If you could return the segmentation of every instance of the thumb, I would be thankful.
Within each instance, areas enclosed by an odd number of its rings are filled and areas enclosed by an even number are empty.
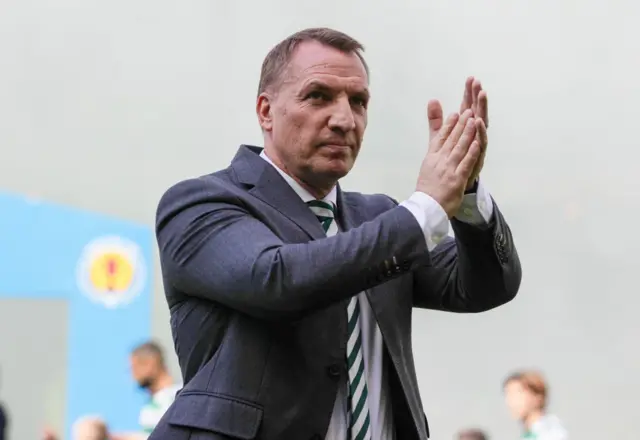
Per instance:
[[[438,132],[443,124],[443,112],[441,104],[438,100],[432,100],[428,102],[427,112],[430,134],[430,139],[434,137]]]

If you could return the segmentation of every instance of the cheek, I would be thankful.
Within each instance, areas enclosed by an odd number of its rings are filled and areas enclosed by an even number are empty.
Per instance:
[[[514,413],[519,413],[521,412],[523,407],[524,407],[523,396],[519,395],[511,395],[506,398],[506,403],[510,411]]]
[[[136,364],[132,369],[132,375],[136,380],[142,378],[143,378],[148,374],[149,370],[149,369],[148,365],[142,364]]]
[[[305,115],[305,112],[294,109],[284,109],[274,125],[274,135],[278,144],[286,148],[287,147],[299,146],[299,144],[304,144],[308,138],[313,138],[314,128],[313,123],[313,119]]]
[[[365,129],[366,129],[368,122],[368,115],[366,111],[365,111],[363,115],[359,118],[357,119],[358,123],[358,129],[361,135],[363,134]]]

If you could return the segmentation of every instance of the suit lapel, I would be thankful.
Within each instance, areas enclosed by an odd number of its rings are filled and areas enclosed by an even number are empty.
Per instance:
[[[362,207],[357,206],[350,198],[341,191],[340,187],[338,187],[338,219],[339,223],[345,231],[359,226],[367,220],[365,213],[363,211]],[[374,307],[375,297],[370,290],[366,290],[365,292],[367,296],[377,320],[378,318],[376,308]]]
[[[337,221],[342,231],[347,231],[353,228],[357,227],[365,221],[361,211],[342,191],[338,184],[337,191]]]
[[[384,284],[364,291],[367,297],[375,318],[384,336],[388,336],[388,329],[397,317],[394,312],[398,304],[398,297],[394,291]],[[341,226],[345,230],[357,227],[370,219],[365,211],[354,200],[349,198],[348,194],[345,195],[338,186],[338,218]]]
[[[314,239],[320,239],[326,236],[319,221],[310,209],[272,166],[259,156],[262,148],[246,145],[242,145],[233,160],[231,165],[241,183],[250,186],[249,193],[266,203],[286,217]]]

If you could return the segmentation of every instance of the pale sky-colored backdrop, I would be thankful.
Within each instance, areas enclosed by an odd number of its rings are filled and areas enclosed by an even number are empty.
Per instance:
[[[489,152],[483,178],[511,225],[525,270],[520,294],[515,302],[489,313],[467,316],[420,311],[415,313],[414,346],[421,389],[434,440],[450,439],[457,429],[474,424],[487,429],[495,439],[517,438],[519,428],[509,419],[502,402],[501,381],[513,368],[536,366],[547,373],[552,385],[552,409],[564,420],[575,439],[638,439],[636,422],[640,387],[637,262],[640,179],[636,172],[639,161],[640,4],[634,1],[512,0],[377,0],[270,0],[2,0],[0,10],[0,188],[153,225],[156,203],[166,187],[181,179],[225,168],[240,143],[261,143],[254,107],[260,63],[271,46],[292,32],[308,26],[331,26],[347,32],[365,43],[373,94],[368,132],[356,170],[342,183],[346,189],[387,193],[401,200],[410,194],[427,144],[426,104],[429,98],[441,98],[447,111],[457,109],[467,74],[480,77],[489,93],[491,119]],[[172,350],[167,311],[160,281],[156,275],[153,334]],[[2,314],[5,327],[23,315]]]

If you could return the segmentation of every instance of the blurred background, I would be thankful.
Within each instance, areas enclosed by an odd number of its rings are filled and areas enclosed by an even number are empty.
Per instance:
[[[450,439],[463,426],[479,426],[496,439],[518,438],[520,430],[504,406],[502,382],[513,369],[534,368],[544,372],[550,388],[550,409],[561,418],[574,439],[638,439],[635,421],[640,391],[640,366],[636,254],[640,241],[636,227],[640,186],[637,176],[640,57],[640,4],[633,1],[512,0],[458,1],[410,0],[236,1],[216,0],[1,0],[0,9],[0,399],[9,420],[10,440],[40,439],[45,426],[67,438],[72,421],[86,413],[102,414],[116,431],[138,430],[140,409],[148,397],[131,376],[130,351],[150,338],[164,347],[167,371],[179,381],[153,234],[155,208],[162,193],[176,181],[226,167],[241,143],[262,144],[254,109],[261,61],[271,47],[288,35],[307,26],[330,26],[363,41],[371,73],[372,98],[367,135],[357,166],[341,185],[351,190],[386,193],[402,200],[413,191],[415,177],[427,146],[426,102],[438,97],[448,111],[457,111],[467,75],[476,75],[488,92],[490,113],[489,151],[482,179],[511,225],[523,266],[523,283],[515,302],[475,317],[416,310],[414,317],[414,350],[422,395],[434,439]],[[116,300],[104,292],[124,291]]]

